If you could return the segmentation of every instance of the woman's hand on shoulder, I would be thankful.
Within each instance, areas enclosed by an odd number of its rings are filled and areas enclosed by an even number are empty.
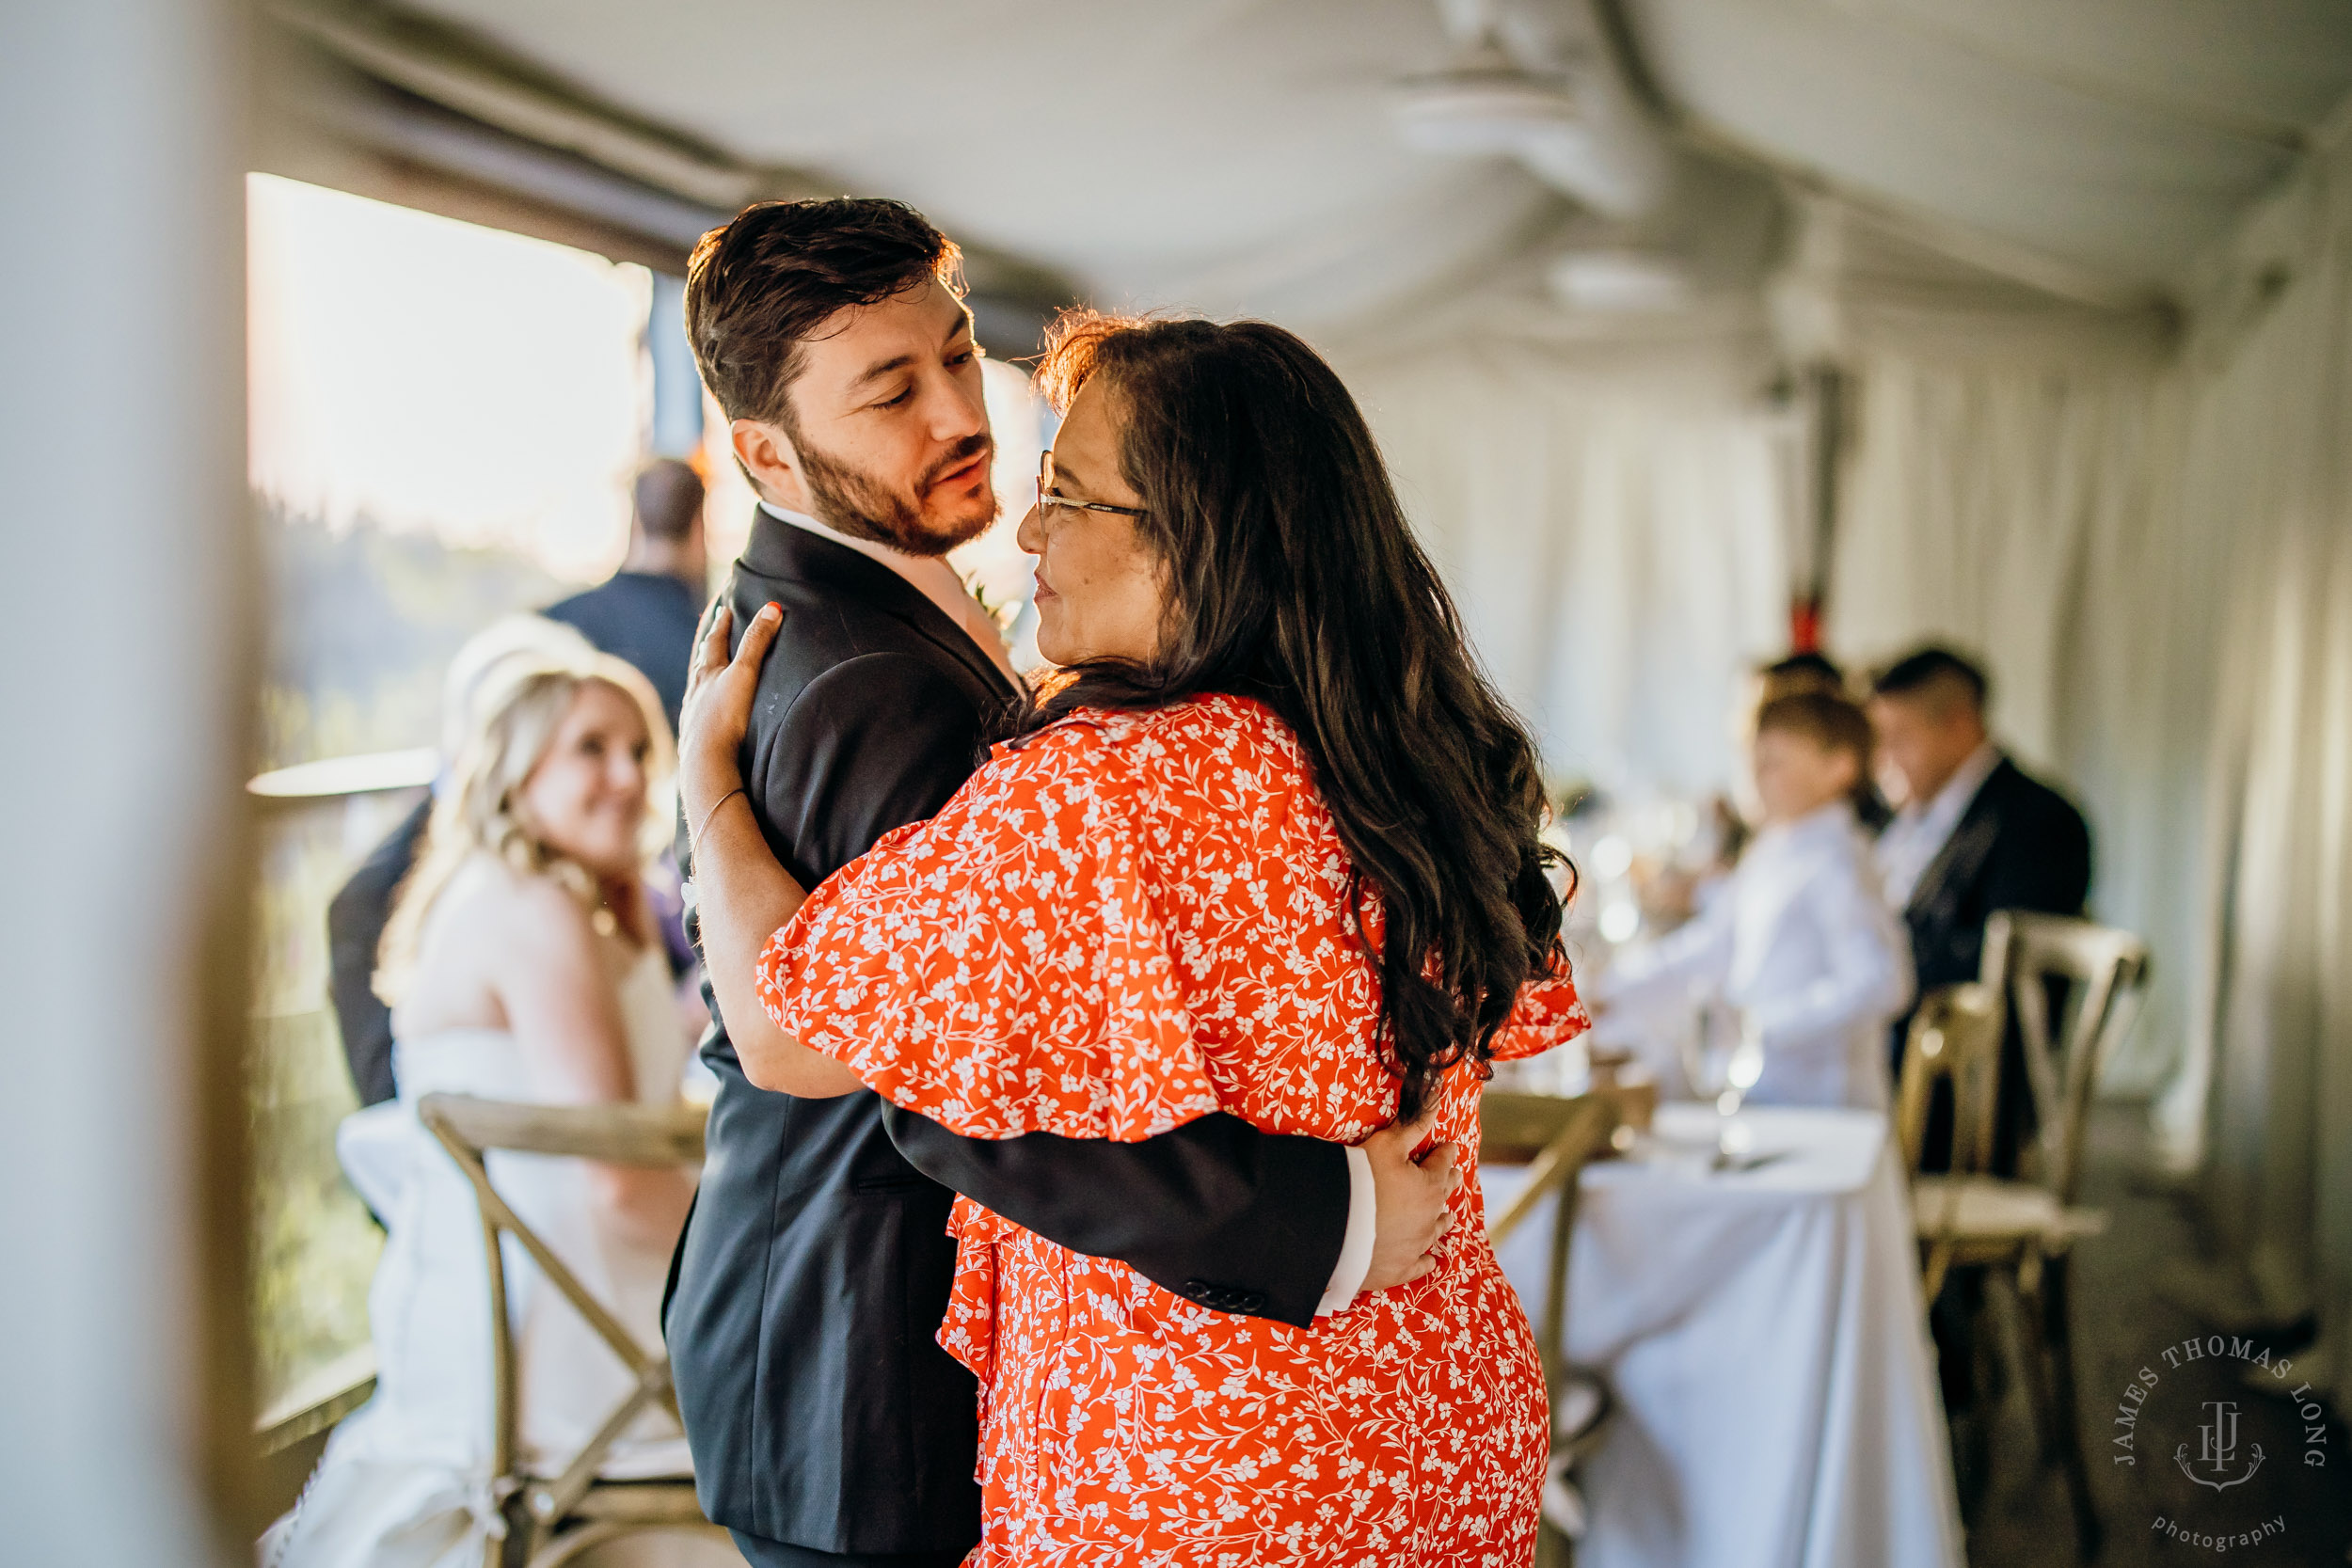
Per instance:
[[[733,613],[723,602],[715,606],[695,654],[679,721],[679,790],[691,825],[696,824],[743,782],[738,758],[747,729],[762,665],[781,626],[782,610],[771,601],[752,618],[731,659],[726,652]]]

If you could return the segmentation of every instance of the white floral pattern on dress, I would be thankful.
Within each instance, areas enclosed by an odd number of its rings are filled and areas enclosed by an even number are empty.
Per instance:
[[[1083,712],[992,757],[934,819],[897,831],[818,889],[762,956],[759,994],[787,1034],[850,1065],[873,1089],[966,1135],[1002,1138],[1034,1131],[1135,1142],[1221,1109],[1269,1131],[1353,1143],[1393,1118],[1397,1086],[1376,1054],[1378,897],[1366,893],[1360,942],[1346,911],[1349,863],[1294,734],[1262,704],[1218,695],[1152,712]],[[1532,1559],[1547,1434],[1545,1393],[1526,1317],[1486,1247],[1476,1166],[1479,1078],[1465,1066],[1445,1078],[1436,1137],[1462,1143],[1469,1158],[1441,1265],[1419,1282],[1371,1294],[1307,1329],[1200,1308],[1116,1261],[1081,1257],[960,1197],[949,1227],[959,1241],[958,1278],[940,1341],[980,1379],[985,1538],[971,1561],[988,1565],[1527,1564]],[[1585,1017],[1565,971],[1530,984],[1495,1044],[1498,1055],[1531,1055],[1581,1031]]]

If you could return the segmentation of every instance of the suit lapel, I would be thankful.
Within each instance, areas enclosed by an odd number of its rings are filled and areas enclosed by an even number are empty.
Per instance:
[[[1947,841],[1922,875],[1905,911],[1906,915],[1922,915],[1957,897],[1960,889],[1964,888],[1981,869],[1999,832],[1995,800],[2004,773],[2012,769],[2014,765],[2004,758],[1980,785]]]
[[[901,589],[900,601],[884,607],[895,616],[904,621],[910,627],[957,658],[991,689],[1009,698],[1014,691],[1003,673],[985,654],[963,627],[956,624],[930,599],[878,562],[866,562]]]
[[[977,645],[969,633],[905,578],[872,558],[758,510],[741,558],[742,565],[760,575],[805,582],[834,594],[852,596],[905,624],[911,630],[952,657],[990,690],[1007,699],[1016,694],[1001,670]]]

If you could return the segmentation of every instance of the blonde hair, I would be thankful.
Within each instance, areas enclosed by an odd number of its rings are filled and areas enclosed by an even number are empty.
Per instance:
[[[381,942],[373,989],[387,1004],[394,1004],[412,979],[421,931],[432,910],[461,866],[478,853],[488,854],[522,874],[552,878],[594,911],[601,903],[593,875],[548,841],[521,808],[521,789],[544,757],[580,694],[590,685],[604,685],[628,698],[643,718],[648,737],[646,820],[640,846],[641,864],[651,864],[667,837],[666,784],[673,768],[675,750],[658,697],[645,678],[629,664],[583,645],[579,652],[548,644],[516,648],[481,670],[464,708],[465,735],[432,811],[415,866],[402,883]]]
[[[444,769],[461,754],[478,728],[475,704],[487,676],[505,661],[526,657],[569,668],[594,659],[596,650],[583,634],[567,625],[533,613],[520,612],[501,617],[469,638],[453,657],[443,680],[439,746]]]

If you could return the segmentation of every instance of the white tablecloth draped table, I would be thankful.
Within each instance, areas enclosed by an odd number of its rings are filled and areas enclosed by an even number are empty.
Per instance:
[[[1578,1560],[1588,1568],[1960,1568],[1963,1549],[1943,1418],[1922,1315],[1906,1193],[1879,1113],[1763,1107],[1741,1114],[1762,1164],[1732,1174],[1708,1172],[1702,1150],[1716,1135],[1711,1107],[1661,1105],[1650,1155],[1587,1167],[1572,1253],[1566,1338],[1569,1360],[1602,1372],[1619,1402],[1610,1432],[1581,1474],[1591,1520]],[[1539,1323],[1550,1226],[1549,1203],[1504,1242],[1500,1260]],[[1481,1169],[1488,1212],[1497,1212],[1525,1180],[1524,1166]]]

